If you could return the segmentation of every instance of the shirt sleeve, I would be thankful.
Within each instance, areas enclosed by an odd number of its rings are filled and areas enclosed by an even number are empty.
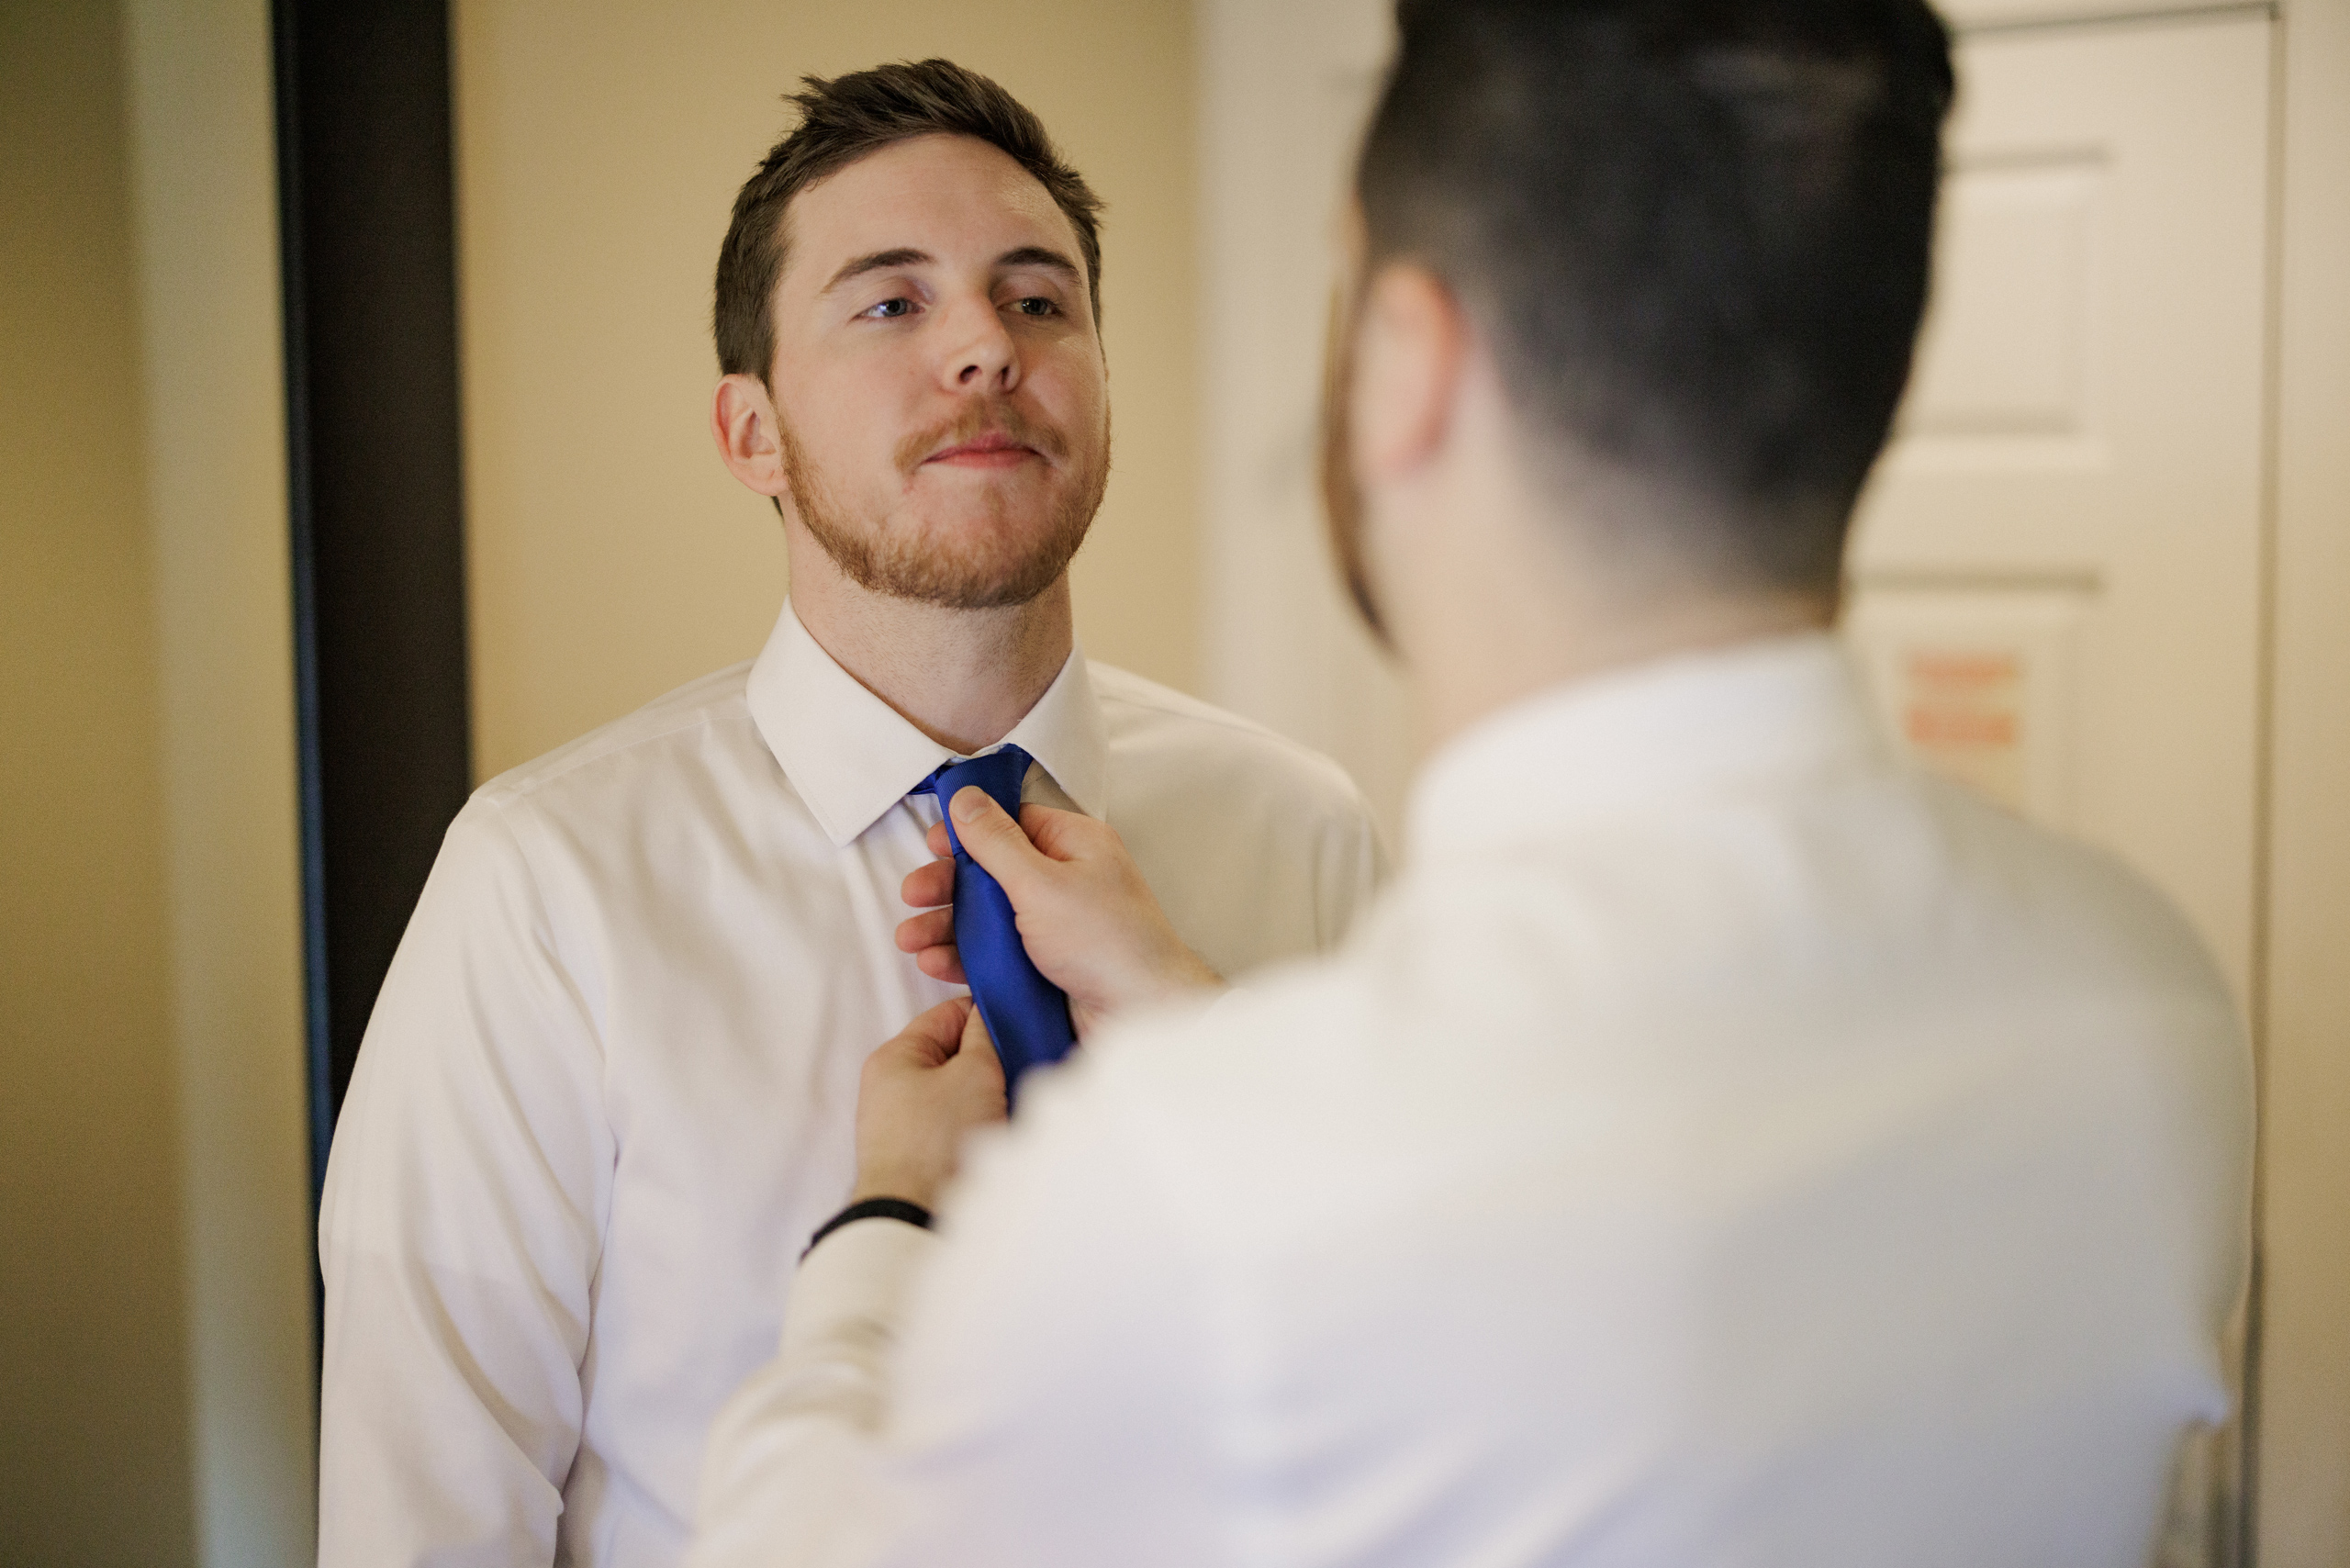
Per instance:
[[[327,1295],[320,1416],[319,1563],[323,1566],[553,1562],[565,1481],[578,1446],[592,1280],[609,1199],[614,1147],[600,1099],[601,1053],[588,1007],[558,952],[548,913],[523,852],[499,806],[476,798],[453,825],[382,989],[340,1120],[321,1208],[319,1249]]]
[[[1371,807],[1357,791],[1350,794],[1351,812],[1332,823],[1324,835],[1324,845],[1316,868],[1316,917],[1319,950],[1326,954],[1337,949],[1371,905],[1391,869]]]
[[[699,1532],[689,1568],[1034,1568],[1042,1562],[1116,1562],[1123,1568],[1213,1568],[1235,1560],[1211,1442],[1217,1391],[1200,1270],[1153,1204],[1148,1187],[1064,1071],[1024,1098],[1021,1125],[977,1156],[934,1237],[877,1220],[846,1226],[811,1252],[794,1286],[779,1359],[746,1386],[716,1424],[705,1460]]]
[[[843,1564],[872,1562],[887,1519],[878,1472],[878,1439],[887,1417],[890,1362],[902,1327],[907,1284],[938,1243],[929,1231],[893,1220],[869,1219],[845,1226],[815,1247],[793,1281],[778,1356],[733,1398],[711,1427],[702,1473],[692,1568],[770,1568],[778,1563]]]

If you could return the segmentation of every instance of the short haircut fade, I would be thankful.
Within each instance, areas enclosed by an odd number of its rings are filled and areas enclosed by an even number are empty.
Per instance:
[[[785,215],[792,196],[861,158],[900,141],[932,134],[967,135],[999,148],[1039,181],[1076,230],[1097,329],[1100,318],[1100,201],[1076,170],[1061,157],[1037,117],[992,80],[944,59],[895,62],[827,80],[810,74],[786,100],[800,111],[800,124],[772,148],[738,194],[715,274],[713,332],[722,374],[744,374],[768,380],[775,345],[771,302],[787,249]]]
[[[1699,499],[1693,533],[1660,542],[1738,582],[1832,592],[1852,505],[1890,429],[1925,302],[1943,123],[1953,90],[1947,31],[1923,0],[1400,0],[1400,50],[1368,132],[1357,174],[1371,263],[1414,260],[1443,278],[1487,335],[1523,429]]]

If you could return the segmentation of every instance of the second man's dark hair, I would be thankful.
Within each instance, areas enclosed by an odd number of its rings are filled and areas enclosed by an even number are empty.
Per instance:
[[[1589,457],[1695,498],[1687,537],[1653,541],[1732,581],[1832,592],[1851,509],[1886,434],[1906,379],[1927,290],[1942,125],[1953,90],[1946,29],[1920,0],[1402,0],[1399,54],[1369,131],[1357,174],[1371,263],[1413,259],[1443,278],[1489,338],[1521,423],[1539,439],[1561,437]]]

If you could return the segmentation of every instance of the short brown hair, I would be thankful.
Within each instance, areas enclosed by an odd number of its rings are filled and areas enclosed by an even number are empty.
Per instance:
[[[802,119],[767,156],[738,195],[715,272],[713,331],[722,374],[748,374],[767,382],[775,353],[770,300],[786,258],[785,211],[794,195],[868,154],[902,140],[939,132],[973,137],[1004,151],[1041,183],[1077,230],[1098,331],[1100,319],[1099,199],[1074,168],[1063,160],[1036,116],[993,81],[942,58],[896,62],[834,78],[802,77],[802,90],[785,98],[799,108]]]

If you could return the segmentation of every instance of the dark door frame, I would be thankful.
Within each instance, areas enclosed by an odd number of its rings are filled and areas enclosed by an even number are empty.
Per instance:
[[[333,1129],[372,1004],[448,824],[471,789],[449,16],[446,0],[275,0],[273,7],[297,715],[307,1033],[314,1206]]]

